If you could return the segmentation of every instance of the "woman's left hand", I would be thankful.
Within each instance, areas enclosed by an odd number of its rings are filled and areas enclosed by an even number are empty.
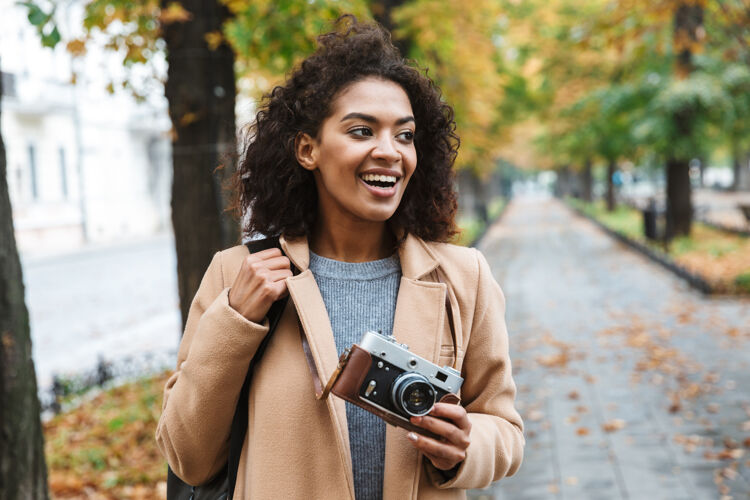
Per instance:
[[[466,458],[466,451],[470,443],[471,422],[464,407],[458,404],[436,403],[433,409],[428,416],[410,418],[411,423],[427,430],[441,437],[440,440],[411,432],[407,436],[412,444],[426,456],[437,469],[444,470],[450,470]]]

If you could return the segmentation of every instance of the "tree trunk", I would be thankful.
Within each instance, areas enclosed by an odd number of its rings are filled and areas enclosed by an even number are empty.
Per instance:
[[[393,9],[398,7],[404,3],[404,0],[373,0],[370,4],[370,9],[375,20],[392,33],[396,26],[392,18],[392,13]],[[403,56],[407,57],[409,52],[410,44],[408,40],[398,38],[393,35],[393,43],[400,51]]]
[[[167,45],[168,78],[165,88],[173,130],[173,161],[172,218],[176,246],[180,303],[184,327],[190,304],[197,290],[204,272],[215,252],[239,242],[239,223],[225,212],[230,196],[227,184],[235,170],[234,157],[236,152],[234,54],[225,42],[214,50],[209,48],[205,39],[207,33],[221,30],[222,24],[230,15],[227,9],[217,1],[184,0],[180,3],[192,16],[189,21],[172,23],[164,27],[163,35]],[[162,7],[166,7],[172,0],[162,0]]]
[[[25,500],[48,499],[47,475],[35,371],[32,356],[28,311],[25,305],[22,271],[16,247],[7,181],[5,148],[0,135],[0,500]],[[0,95],[2,95],[2,85],[0,81]]]
[[[746,191],[750,190],[750,151],[748,151],[741,157],[740,164],[740,168],[738,174],[738,179],[737,189]]]
[[[570,179],[571,175],[569,165],[564,165],[559,168],[557,174],[557,195],[561,198],[565,198],[571,195],[571,183]]]
[[[489,223],[489,213],[488,209],[489,201],[487,182],[482,180],[477,173],[473,172],[472,175],[472,188],[473,186],[475,204],[474,208],[474,212],[477,218],[485,225]]]
[[[677,5],[674,16],[673,33],[674,45],[676,53],[676,70],[679,76],[683,78],[687,77],[694,69],[694,62],[692,57],[695,46],[705,38],[705,33],[703,25],[703,7],[697,2],[684,0]]]
[[[674,156],[667,160],[667,236],[690,235],[693,214],[692,212],[691,187],[689,173],[689,158],[678,158]],[[703,25],[703,8],[699,5],[692,2],[683,1],[677,6],[674,17],[673,36],[676,55],[676,72],[679,77],[686,79],[694,69],[693,49],[705,36]],[[674,122],[679,135],[688,138],[692,135],[694,124],[694,118],[688,110],[676,112],[673,117]]]
[[[607,211],[614,211],[616,206],[615,193],[614,179],[614,175],[616,171],[617,166],[615,160],[609,160],[607,168],[607,184],[606,201]]]
[[[742,172],[742,163],[740,158],[736,151],[734,151],[732,157],[733,155],[733,179],[731,189],[735,191],[739,190]]]
[[[750,189],[750,152],[742,154],[739,149],[733,149],[733,177],[732,190],[737,191]]]
[[[691,197],[691,188],[689,170],[689,161],[676,159],[672,158],[667,161],[667,235],[669,239],[674,236],[689,235],[691,230],[692,218],[693,213]]]
[[[584,166],[582,174],[582,199],[587,202],[590,202],[594,199],[592,194],[593,188],[592,163],[590,158],[587,158],[584,163]]]

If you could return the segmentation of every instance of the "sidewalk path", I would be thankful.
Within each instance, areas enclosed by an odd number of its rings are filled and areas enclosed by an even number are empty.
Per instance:
[[[30,316],[33,356],[40,392],[50,389],[53,374],[76,375],[95,369],[99,357],[116,362],[152,355],[173,365],[180,336],[181,322],[177,293],[174,243],[170,235],[162,235],[145,240],[85,249],[71,253],[23,260],[23,267],[27,304]]]
[[[518,407],[525,419],[527,443],[524,463],[519,472],[485,490],[471,493],[471,499],[642,499],[647,500],[746,499],[750,497],[750,300],[705,297],[687,287],[680,279],[607,237],[587,221],[575,216],[556,200],[514,200],[500,223],[493,226],[480,245],[505,293]]]
[[[733,228],[744,230],[750,229],[750,225],[738,207],[739,204],[750,205],[750,191],[725,192],[708,189],[696,189],[694,192],[694,205],[697,207],[704,207],[708,209],[705,216],[709,221]]]

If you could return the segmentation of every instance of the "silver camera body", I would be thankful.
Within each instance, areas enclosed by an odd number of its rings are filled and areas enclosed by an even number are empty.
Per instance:
[[[409,351],[407,345],[401,344],[392,336],[386,336],[369,330],[363,334],[359,346],[373,357],[370,368],[359,389],[358,396],[361,402],[374,406],[395,416],[408,421],[411,416],[420,416],[428,414],[437,402],[449,394],[457,395],[464,380],[458,371],[448,366],[441,367]]]

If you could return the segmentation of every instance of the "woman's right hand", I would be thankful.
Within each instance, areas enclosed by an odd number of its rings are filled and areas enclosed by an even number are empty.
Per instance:
[[[273,303],[287,294],[285,278],[292,276],[289,259],[277,248],[271,248],[250,255],[244,259],[237,277],[229,292],[229,305],[248,320],[257,323],[261,323]]]

